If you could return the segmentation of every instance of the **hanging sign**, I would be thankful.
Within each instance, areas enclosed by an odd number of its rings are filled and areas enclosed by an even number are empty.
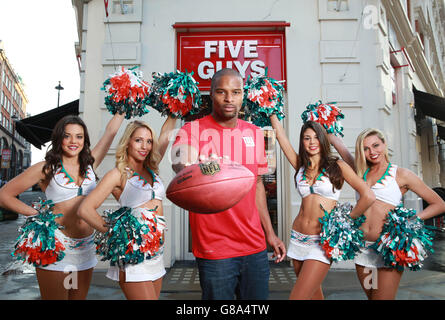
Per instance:
[[[204,91],[210,89],[211,78],[215,72],[223,68],[233,68],[240,72],[244,79],[251,75],[264,75],[267,67],[268,69],[268,76],[278,80],[286,80],[285,47],[285,36],[284,31],[260,31],[256,32],[177,32],[177,69],[183,72],[194,72],[193,76],[199,84],[199,89]]]

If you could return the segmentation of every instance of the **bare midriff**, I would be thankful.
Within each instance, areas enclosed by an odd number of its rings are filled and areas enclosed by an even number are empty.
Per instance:
[[[324,217],[324,212],[321,206],[329,213],[336,205],[337,201],[330,199],[328,199],[316,194],[311,194],[303,198],[299,213],[295,219],[292,226],[293,230],[306,235],[316,235],[320,234],[321,230],[321,225],[318,219]]]

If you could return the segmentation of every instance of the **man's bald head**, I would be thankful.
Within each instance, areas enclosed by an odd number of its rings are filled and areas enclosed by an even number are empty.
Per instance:
[[[225,76],[233,76],[237,77],[241,79],[241,83],[243,83],[243,79],[240,73],[237,71],[233,69],[229,68],[225,68],[216,72],[213,76],[211,82],[211,87],[210,92],[212,93],[214,89],[216,84],[220,77]]]

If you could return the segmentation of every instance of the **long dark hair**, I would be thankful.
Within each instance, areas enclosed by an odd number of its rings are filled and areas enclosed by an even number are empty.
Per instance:
[[[323,169],[326,171],[327,175],[333,186],[337,189],[341,189],[344,182],[344,178],[341,170],[337,162],[339,158],[331,154],[330,144],[325,129],[319,124],[315,122],[311,121],[307,121],[302,127],[300,132],[299,153],[299,166],[295,175],[295,179],[298,171],[301,167],[308,168],[310,165],[310,159],[308,154],[305,149],[303,141],[303,137],[306,130],[310,128],[310,129],[314,130],[319,141],[320,147],[320,155],[319,174]]]
[[[57,122],[53,130],[51,137],[51,149],[46,153],[45,160],[45,164],[43,167],[42,171],[45,176],[44,182],[48,183],[51,179],[58,168],[61,167],[62,153],[63,155],[62,144],[64,137],[66,125],[71,124],[79,125],[83,128],[84,134],[84,146],[79,155],[79,172],[81,176],[85,176],[89,165],[93,165],[94,161],[94,158],[91,153],[90,146],[90,141],[86,125],[80,117],[73,115],[67,115]]]

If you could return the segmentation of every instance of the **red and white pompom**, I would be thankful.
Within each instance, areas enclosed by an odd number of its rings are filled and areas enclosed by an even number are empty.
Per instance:
[[[62,216],[62,214],[53,214],[52,209],[54,205],[51,201],[41,201],[32,205],[39,211],[37,215],[28,217],[25,222],[20,228],[14,252],[11,254],[19,260],[33,265],[37,267],[42,266],[47,266],[63,259],[65,255],[65,248],[62,242],[55,235],[56,230],[62,227],[54,220]]]
[[[136,67],[129,69],[122,67],[121,70],[114,73],[104,83],[102,88],[106,93],[105,104],[110,113],[114,114],[119,113],[119,114],[126,113],[126,119],[137,116],[141,116],[149,112],[144,103],[144,100],[148,94],[150,87],[148,83],[142,79],[142,71],[135,71]]]
[[[343,128],[340,121],[342,119],[344,119],[344,116],[340,108],[339,108],[333,103],[323,103],[319,101],[314,104],[309,104],[306,108],[306,110],[302,113],[301,117],[304,123],[308,121],[312,121],[316,122],[320,124],[325,128],[328,133],[338,134],[343,136]]]

